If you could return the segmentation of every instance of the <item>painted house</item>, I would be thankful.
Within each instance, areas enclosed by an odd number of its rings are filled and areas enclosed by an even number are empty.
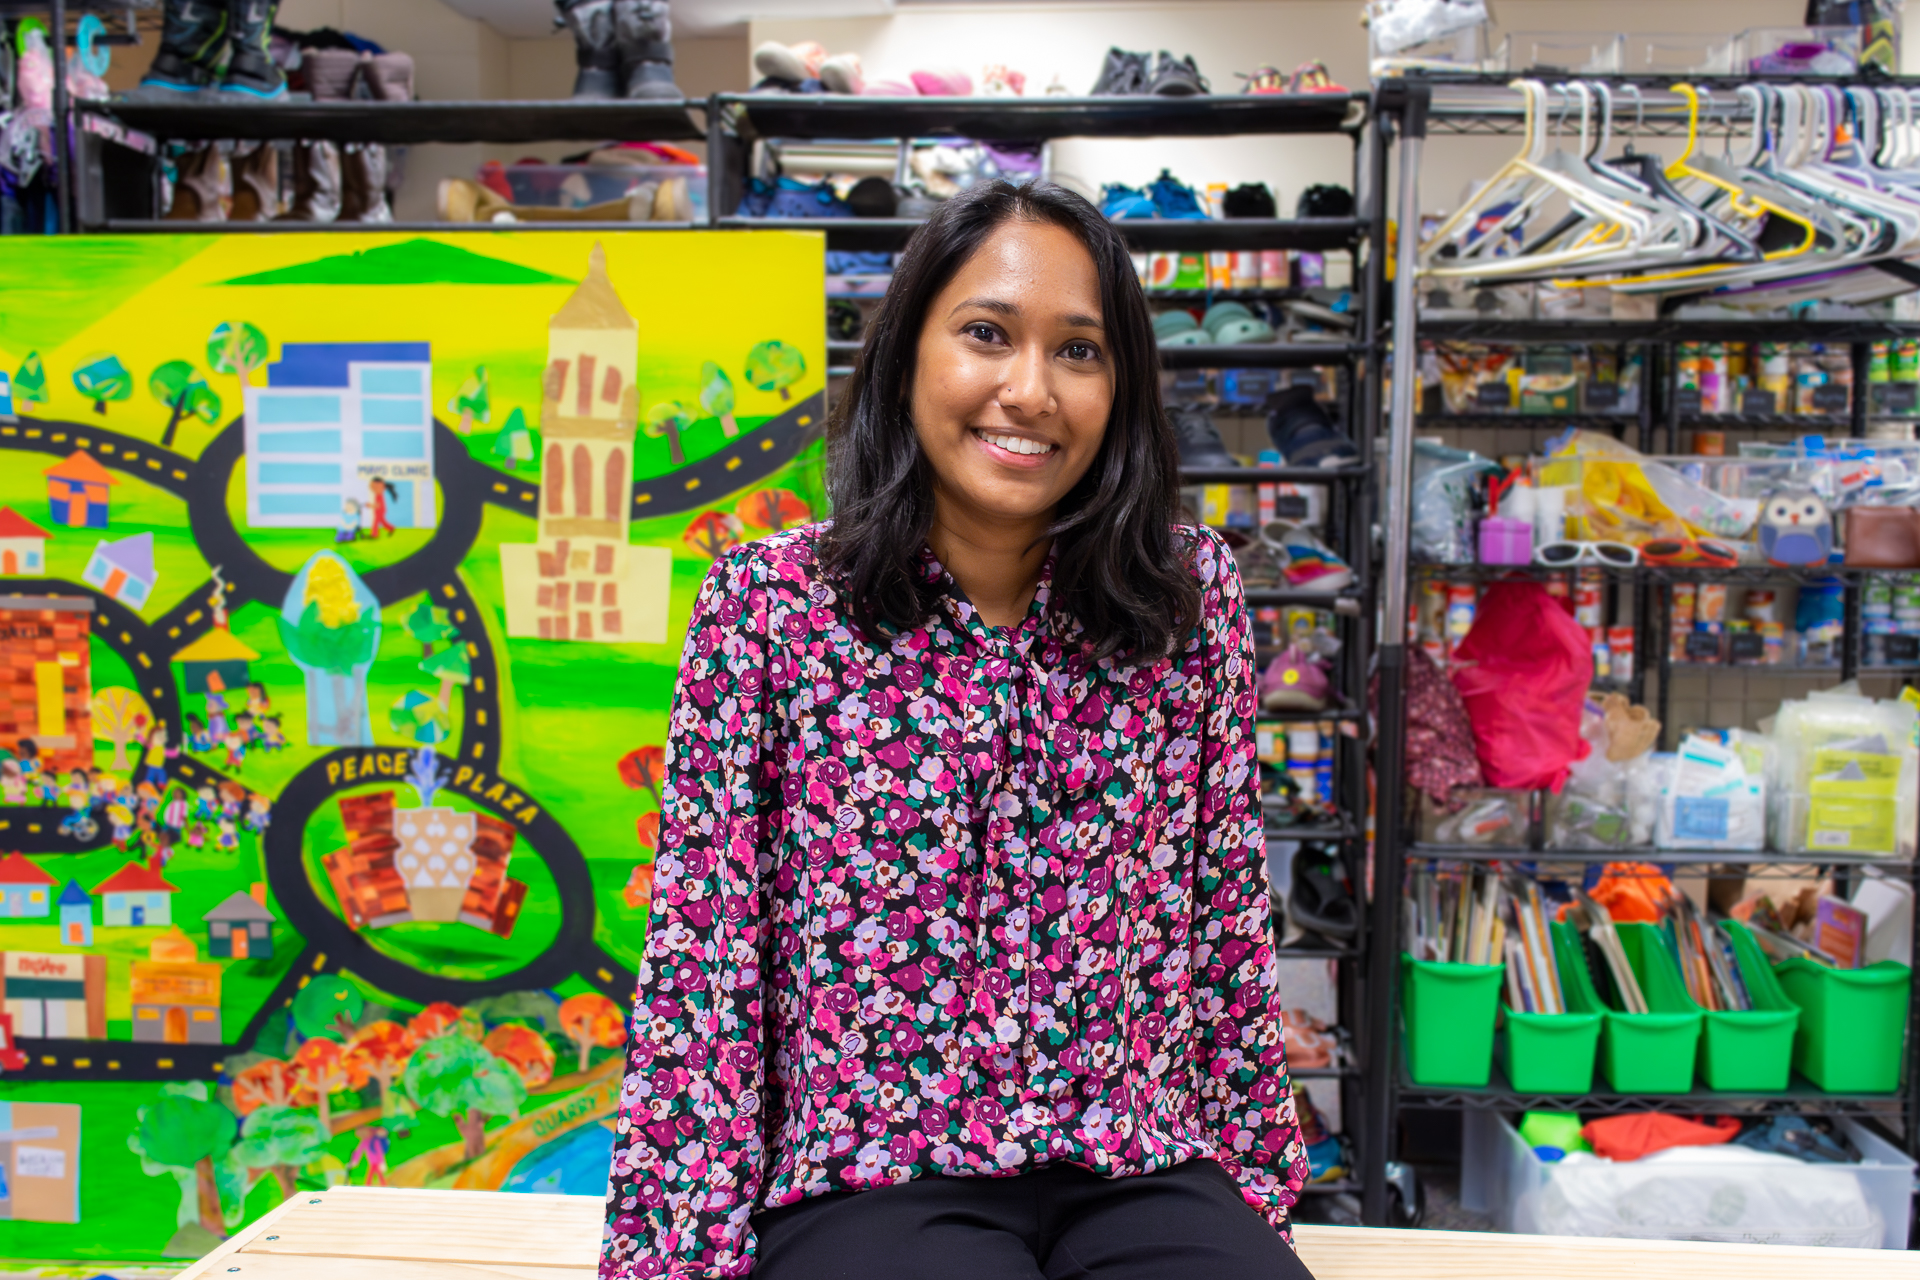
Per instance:
[[[57,526],[80,528],[106,529],[109,523],[110,489],[119,482],[87,452],[77,450],[65,460],[43,472],[47,482],[51,522]]]
[[[157,577],[154,565],[154,537],[150,532],[118,540],[103,540],[96,546],[81,579],[110,597],[138,610],[148,602]]]
[[[131,862],[94,888],[94,893],[103,898],[102,925],[107,926],[171,926],[171,895],[179,891],[155,870],[138,862]]]
[[[209,930],[208,951],[210,958],[265,959],[273,955],[272,932],[274,917],[265,905],[245,892],[237,891],[202,917]]]
[[[0,507],[0,575],[44,576],[45,572],[45,547],[50,535],[8,507]]]
[[[73,947],[89,946],[93,944],[92,898],[74,879],[70,879],[58,899],[60,935],[62,945]]]
[[[385,518],[396,528],[431,527],[437,523],[429,342],[388,342],[384,343],[284,343],[279,361],[267,366],[267,387],[245,386],[245,457],[248,522],[251,527],[337,528],[348,500],[367,506],[371,496],[369,481],[378,477],[390,486]]]
[[[0,918],[30,918],[45,917],[52,914],[53,897],[52,890],[60,882],[19,853],[13,852],[0,859]]]
[[[181,665],[184,689],[188,695],[226,692],[244,689],[249,682],[249,663],[260,658],[259,654],[233,636],[225,626],[218,626],[174,654],[172,661]]]
[[[0,596],[0,748],[18,754],[22,740],[31,739],[47,767],[64,769],[94,765],[91,711],[90,631],[94,602],[91,597]]]
[[[175,926],[152,942],[149,961],[134,961],[129,967],[129,989],[132,1017],[132,1039],[136,1042],[220,1044],[222,1040],[220,1013],[222,966],[199,961],[196,944]]]

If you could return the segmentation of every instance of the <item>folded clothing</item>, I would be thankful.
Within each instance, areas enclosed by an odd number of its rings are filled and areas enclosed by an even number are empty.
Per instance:
[[[1719,1116],[1708,1122],[1699,1122],[1661,1113],[1635,1113],[1598,1119],[1585,1124],[1580,1131],[1597,1155],[1614,1161],[1633,1161],[1656,1151],[1685,1146],[1711,1146],[1727,1143],[1739,1135],[1741,1125],[1735,1117]]]

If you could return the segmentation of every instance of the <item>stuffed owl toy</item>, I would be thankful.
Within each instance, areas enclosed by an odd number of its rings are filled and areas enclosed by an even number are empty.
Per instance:
[[[1828,562],[1833,544],[1832,515],[1822,499],[1809,490],[1787,490],[1774,493],[1764,503],[1758,522],[1759,545],[1764,558],[1771,564],[1787,566],[1822,565]]]

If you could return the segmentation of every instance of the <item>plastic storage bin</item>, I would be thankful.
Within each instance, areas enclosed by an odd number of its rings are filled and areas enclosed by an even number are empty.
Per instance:
[[[1861,28],[1854,26],[1755,27],[1742,33],[1739,42],[1738,64],[1746,74],[1777,76],[1850,76],[1858,73],[1861,53]]]
[[[1561,972],[1570,1010],[1605,1012],[1600,1059],[1605,1077],[1614,1090],[1625,1093],[1683,1093],[1692,1090],[1696,1055],[1702,1031],[1702,1013],[1686,996],[1678,971],[1657,932],[1645,924],[1616,925],[1622,946],[1648,1001],[1650,1012],[1641,1015],[1619,1012],[1600,999],[1577,936],[1568,926],[1553,925]]]
[[[1754,1006],[1752,1011],[1705,1011],[1701,1070],[1709,1089],[1731,1091],[1779,1091],[1788,1087],[1795,1031],[1801,1019],[1800,1009],[1783,993],[1769,965],[1743,924],[1728,922],[1739,973]]]
[[[1421,796],[1420,838],[1423,843],[1488,848],[1527,849],[1532,825],[1532,793],[1524,790],[1489,788],[1459,788],[1451,794],[1456,807],[1449,811],[1423,792]]]
[[[1501,69],[1514,74],[1613,74],[1622,70],[1626,37],[1620,33],[1544,32],[1510,32],[1503,40],[1498,62]]]
[[[1484,966],[1416,960],[1402,953],[1403,1000],[1408,1071],[1414,1083],[1426,1085],[1485,1087],[1490,1081],[1495,1017],[1504,966]]]
[[[1731,36],[1692,34],[1628,35],[1625,46],[1624,69],[1628,74],[1666,75],[1675,74],[1730,75],[1734,73],[1736,40]]]
[[[628,197],[638,189],[677,179],[684,180],[696,224],[707,220],[707,170],[705,166],[671,165],[616,166],[592,164],[508,165],[481,173],[484,181],[494,171],[505,176],[515,205],[579,208]]]
[[[1834,1120],[1864,1157],[1859,1165],[1789,1164],[1732,1166],[1714,1158],[1723,1148],[1682,1149],[1655,1163],[1581,1161],[1571,1164],[1542,1162],[1503,1115],[1475,1110],[1464,1117],[1461,1206],[1491,1216],[1496,1230],[1529,1234],[1596,1234],[1647,1239],[1689,1239],[1788,1245],[1840,1245],[1906,1250],[1914,1164],[1895,1147],[1851,1119]],[[1637,1179],[1637,1194],[1614,1196],[1625,1212],[1611,1223],[1578,1223],[1565,1210],[1576,1199],[1592,1204],[1595,1190]],[[1788,1210],[1774,1215],[1765,1208],[1784,1201]],[[1757,1189],[1752,1180],[1757,1169],[1764,1183]]]
[[[1605,1015],[1596,1011],[1546,1015],[1506,1009],[1504,1034],[1497,1041],[1500,1063],[1511,1087],[1519,1092],[1549,1094],[1583,1094],[1591,1090],[1598,1043]]]
[[[1911,972],[1907,966],[1887,960],[1856,970],[1834,970],[1797,956],[1773,967],[1787,998],[1800,1008],[1801,1016],[1793,1044],[1792,1066],[1821,1089],[1831,1092],[1890,1093],[1898,1087],[1907,1020]]]

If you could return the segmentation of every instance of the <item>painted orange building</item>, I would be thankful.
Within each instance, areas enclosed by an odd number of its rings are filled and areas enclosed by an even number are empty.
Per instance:
[[[94,734],[91,727],[90,626],[94,603],[86,598],[13,596],[0,598],[0,747],[17,754],[22,739],[34,742],[44,763],[56,768],[92,767]]]
[[[175,925],[152,942],[149,961],[134,961],[128,970],[132,1016],[132,1039],[137,1042],[216,1044],[222,1043],[220,1011],[222,970],[219,964],[199,962],[196,944]]]

